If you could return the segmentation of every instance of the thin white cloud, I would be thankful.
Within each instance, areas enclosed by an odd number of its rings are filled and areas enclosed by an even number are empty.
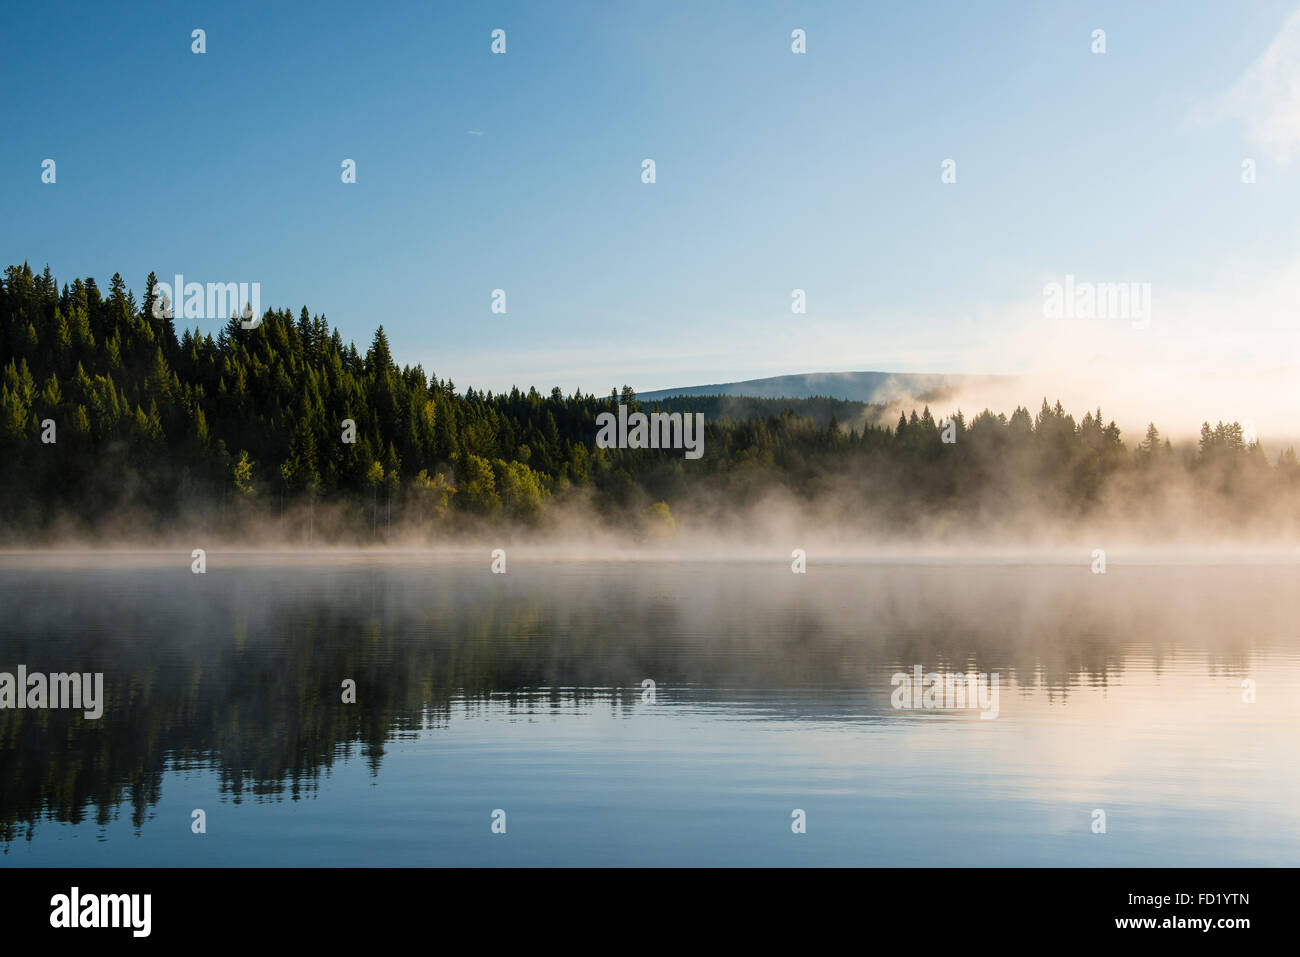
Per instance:
[[[1272,160],[1284,166],[1300,153],[1300,8],[1292,13],[1264,52],[1220,99],[1215,112],[1218,119],[1235,119],[1243,124],[1250,142]]]

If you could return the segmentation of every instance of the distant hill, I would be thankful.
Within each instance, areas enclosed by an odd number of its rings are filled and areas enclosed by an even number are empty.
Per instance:
[[[642,402],[678,397],[725,395],[775,399],[799,399],[823,397],[873,404],[884,404],[902,400],[936,401],[959,388],[985,384],[1007,384],[1015,377],[859,371],[849,372],[787,375],[733,382],[666,389],[637,393]]]
[[[886,406],[819,396],[810,398],[762,398],[746,396],[714,395],[676,396],[642,401],[642,409],[675,412],[702,412],[709,422],[742,421],[755,417],[763,419],[780,417],[786,409],[824,429],[833,421],[843,426],[860,428],[864,425],[894,425],[885,413]]]

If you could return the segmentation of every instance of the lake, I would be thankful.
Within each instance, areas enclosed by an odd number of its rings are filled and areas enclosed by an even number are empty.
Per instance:
[[[625,561],[534,559],[512,552],[507,574],[492,574],[487,553],[208,554],[206,574],[192,574],[189,554],[0,555],[0,671],[104,673],[104,704],[97,721],[71,709],[0,709],[0,860],[5,865],[866,865],[1294,865],[1300,857],[1296,730],[1300,725],[1300,591],[1293,562],[1111,564],[1100,576],[1084,561],[809,561],[807,574],[792,574],[789,561]],[[998,674],[997,717],[973,708],[895,708],[895,675],[921,672]]]

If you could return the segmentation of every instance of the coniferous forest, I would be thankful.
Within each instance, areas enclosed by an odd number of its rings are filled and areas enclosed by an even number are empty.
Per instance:
[[[397,364],[380,323],[363,352],[310,311],[270,310],[253,330],[232,319],[214,336],[155,316],[156,282],[152,273],[138,298],[115,273],[104,290],[89,277],[59,286],[48,267],[38,274],[26,264],[7,268],[0,287],[0,538],[8,544],[115,536],[144,541],[195,529],[233,537],[271,532],[290,542],[436,540],[469,528],[542,528],[564,516],[637,536],[670,537],[686,525],[795,505],[823,522],[845,525],[868,516],[873,527],[898,532],[998,529],[1047,518],[1078,525],[1104,514],[1129,516],[1169,535],[1191,527],[1288,536],[1296,517],[1300,475],[1292,448],[1267,450],[1234,423],[1202,424],[1199,443],[1173,444],[1154,426],[1129,443],[1099,409],[1075,415],[1044,397],[1037,413],[910,410],[892,422],[885,408],[835,399],[776,400],[697,397],[657,402],[655,409],[704,413],[704,455],[692,462],[678,449],[597,448],[597,416],[622,404],[643,408],[628,385],[604,395],[514,389],[501,395],[464,388],[419,366]],[[355,423],[355,441],[344,441],[345,419]]]

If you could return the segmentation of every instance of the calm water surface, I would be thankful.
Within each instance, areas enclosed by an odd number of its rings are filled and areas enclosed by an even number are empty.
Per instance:
[[[98,722],[67,711],[0,710],[0,865],[112,865],[1294,865],[1299,863],[1300,591],[1296,564],[1126,566],[975,564],[811,564],[806,575],[769,563],[511,562],[507,575],[490,575],[485,556],[303,558],[209,554],[207,575],[192,575],[189,556],[0,557],[0,670],[104,672],[107,704]],[[926,670],[998,672],[1001,712],[894,710],[890,676],[919,664]],[[193,809],[206,811],[207,834],[191,833]],[[493,810],[506,810],[506,835],[491,833]],[[791,833],[793,809],[806,811],[807,833]],[[357,703],[341,702],[343,680],[356,681]],[[1106,834],[1092,833],[1093,809],[1106,811]],[[1243,703],[1244,680],[1254,681],[1256,702]],[[655,681],[654,702],[642,700],[644,678]]]

